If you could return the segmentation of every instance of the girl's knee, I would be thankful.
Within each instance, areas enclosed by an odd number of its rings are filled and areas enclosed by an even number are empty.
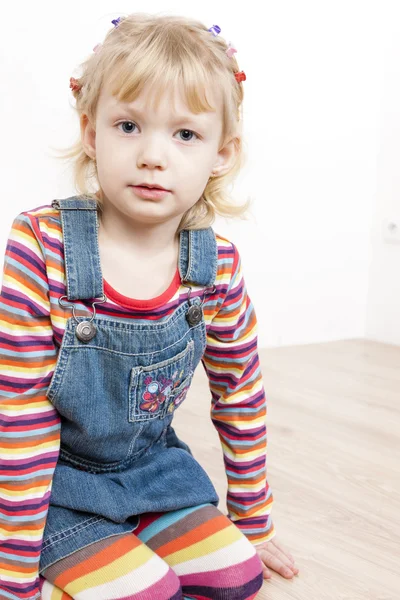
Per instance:
[[[57,597],[66,600],[72,600],[78,596],[82,591],[90,594],[100,600],[112,597],[116,600],[120,600],[126,598],[127,592],[135,595],[135,599],[140,600],[143,596],[146,600],[150,597],[160,600],[182,600],[182,590],[179,578],[169,566],[165,573],[143,572],[139,574],[137,569],[127,574],[123,577],[117,577],[113,580],[107,582],[101,581],[97,583],[92,581],[90,587],[86,587],[79,590],[72,590],[70,585],[59,587],[39,574],[39,587],[41,595],[41,600],[50,600]]]
[[[58,597],[68,600],[85,595],[99,599],[112,598],[116,600],[126,597],[127,591],[138,599],[145,598],[156,598],[162,600],[182,600],[181,583],[176,573],[166,562],[143,543],[129,534],[120,537],[112,543],[108,539],[107,558],[104,553],[103,541],[97,542],[88,548],[77,551],[68,557],[61,559],[43,571],[40,577],[41,600],[47,600]],[[85,551],[91,554],[85,558],[81,553]]]

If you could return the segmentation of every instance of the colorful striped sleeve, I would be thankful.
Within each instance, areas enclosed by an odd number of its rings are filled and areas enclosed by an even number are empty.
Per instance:
[[[221,305],[208,327],[206,349],[202,359],[203,366],[207,374],[211,393],[211,419],[218,433],[222,447],[224,464],[228,483],[227,496],[228,517],[254,545],[271,540],[276,535],[270,514],[273,502],[273,496],[266,477],[267,428],[266,423],[267,405],[257,347],[257,324],[255,310],[247,291],[242,271],[240,254],[231,242],[225,249],[221,261],[221,271],[225,274],[230,264],[231,276]]]
[[[57,358],[57,350],[54,344],[50,312],[49,291],[43,245],[36,220],[24,212],[14,219],[6,246],[0,304],[0,598],[34,600],[40,598],[38,569],[43,535],[51,491],[52,478],[58,458],[60,435],[60,418],[56,410],[45,396]]]

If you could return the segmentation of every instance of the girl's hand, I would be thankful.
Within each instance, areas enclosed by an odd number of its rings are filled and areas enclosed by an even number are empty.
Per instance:
[[[294,564],[294,560],[291,554],[274,537],[271,541],[260,544],[255,546],[257,552],[260,557],[263,564],[263,573],[265,579],[270,579],[272,575],[268,567],[280,574],[284,577],[289,579],[298,574],[299,570]]]

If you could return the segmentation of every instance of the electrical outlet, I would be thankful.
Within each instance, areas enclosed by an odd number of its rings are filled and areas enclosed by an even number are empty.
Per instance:
[[[384,220],[383,225],[383,237],[386,242],[393,243],[400,243],[400,218],[394,218],[392,219],[388,219]]]

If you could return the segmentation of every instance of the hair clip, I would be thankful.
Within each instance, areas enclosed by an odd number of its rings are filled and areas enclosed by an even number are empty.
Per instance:
[[[234,47],[230,41],[227,49],[226,53],[229,58],[232,58],[233,54],[238,51]],[[246,80],[246,76],[243,70],[234,74],[237,82],[245,81]],[[215,36],[216,36],[221,32],[221,28],[218,25],[214,25],[207,30]]]
[[[121,21],[121,17],[118,17],[118,18],[111,21],[113,25],[114,25],[116,29],[117,28]]]
[[[246,76],[244,72],[245,71],[235,72],[235,77],[237,82],[245,81],[246,80]]]
[[[234,55],[233,54],[237,52],[236,47],[235,49],[231,42],[229,42],[228,49],[226,51],[227,56],[230,58]]]
[[[214,25],[207,30],[212,33],[215,37],[216,36],[221,32],[221,28],[218,25]]]
[[[82,86],[78,80],[72,77],[70,79],[70,88],[74,91],[80,91],[82,87]]]
[[[102,45],[103,44],[99,43],[93,48],[93,52],[95,53],[99,52],[100,48],[101,50]]]

